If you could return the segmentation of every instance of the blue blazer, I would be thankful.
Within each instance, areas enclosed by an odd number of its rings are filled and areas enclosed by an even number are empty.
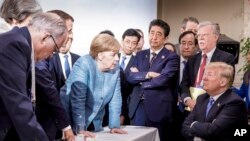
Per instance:
[[[243,82],[241,85],[240,89],[234,88],[233,89],[241,98],[245,98],[246,105],[249,111],[250,109],[250,104],[249,89],[249,79],[250,71],[248,71],[244,73]]]
[[[107,72],[101,72],[97,67],[96,61],[89,55],[84,56],[79,58],[75,63],[69,77],[66,82],[66,96],[69,96],[70,108],[70,112],[72,120],[73,129],[76,130],[77,128],[81,130],[86,130],[92,121],[96,130],[94,131],[99,131],[103,130],[102,126],[103,118],[105,111],[105,105],[109,105],[109,128],[120,128],[120,122],[121,106],[122,102],[120,86],[120,69],[117,64],[116,68]]]
[[[31,37],[27,27],[20,28],[15,27],[7,33],[0,34],[0,71],[1,76],[0,79],[0,91],[1,89],[0,98],[0,130],[5,130],[10,128],[14,128],[16,130],[18,138],[23,141],[32,141],[36,140],[43,141],[47,141],[48,139],[44,131],[40,125],[37,121],[35,114],[32,107],[31,99],[29,98],[31,77],[30,78],[31,58]]]
[[[133,118],[140,100],[142,94],[144,94],[145,99],[144,100],[145,109],[146,115],[151,121],[155,122],[159,122],[168,120],[172,120],[173,113],[173,109],[176,104],[178,95],[177,94],[178,81],[179,65],[180,59],[178,55],[164,48],[158,53],[151,67],[149,62],[150,58],[150,49],[144,50],[136,54],[135,59],[132,66],[137,68],[140,72],[132,72],[129,70],[128,78],[127,78],[130,83],[134,85],[134,88],[130,97],[129,108],[129,114],[130,118]],[[160,76],[152,79],[146,79],[146,74],[150,71],[160,73]]]

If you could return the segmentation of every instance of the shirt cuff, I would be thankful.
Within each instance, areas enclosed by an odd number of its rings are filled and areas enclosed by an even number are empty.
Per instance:
[[[190,126],[191,129],[193,125],[199,121],[195,121],[193,122],[192,123]]]
[[[186,106],[186,101],[190,99],[191,99],[191,97],[187,97],[183,99],[185,100],[183,101]]]
[[[71,127],[70,125],[62,129],[63,132],[68,130],[72,128]]]

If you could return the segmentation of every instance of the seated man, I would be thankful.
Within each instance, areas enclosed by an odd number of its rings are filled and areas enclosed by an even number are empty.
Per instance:
[[[187,138],[196,140],[197,138],[206,140],[207,141],[225,141],[232,140],[236,129],[242,129],[247,127],[247,112],[245,104],[243,100],[236,94],[230,89],[230,85],[233,79],[234,69],[233,67],[222,62],[212,62],[206,67],[206,71],[203,78],[204,84],[203,88],[206,92],[206,94],[201,95],[197,98],[197,102],[193,110],[185,120],[183,124],[182,133]]]

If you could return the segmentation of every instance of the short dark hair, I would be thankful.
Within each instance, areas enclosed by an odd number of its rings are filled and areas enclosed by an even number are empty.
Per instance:
[[[149,31],[148,31],[149,33],[152,27],[153,26],[157,26],[161,27],[164,31],[164,37],[167,37],[169,35],[170,31],[170,26],[168,25],[169,24],[164,21],[160,19],[156,19],[152,21],[151,20],[149,27]]]
[[[61,10],[51,10],[47,12],[49,12],[54,13],[61,17],[64,21],[69,19],[73,22],[74,22],[74,18],[72,16],[65,12]]]
[[[185,35],[189,34],[193,34],[194,36],[194,42],[196,46],[198,43],[198,41],[196,37],[196,33],[195,33],[192,31],[184,31],[184,32],[180,34],[179,39],[179,44],[181,44],[181,40]]]
[[[187,22],[189,21],[199,24],[199,22],[197,18],[193,17],[188,17],[184,18],[181,24],[181,27],[184,29],[186,29]]]
[[[114,37],[115,37],[114,33],[112,31],[108,30],[103,30],[105,31],[102,31],[98,34],[108,34]]]
[[[128,29],[123,33],[122,38],[124,40],[126,36],[136,36],[138,39],[138,43],[141,37],[141,36],[135,29],[129,28],[131,29]]]

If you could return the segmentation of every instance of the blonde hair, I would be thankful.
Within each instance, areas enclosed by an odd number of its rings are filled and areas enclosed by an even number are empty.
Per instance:
[[[215,69],[219,70],[219,76],[227,79],[229,83],[227,84],[230,85],[233,83],[234,74],[234,70],[233,66],[230,65],[223,62],[211,62],[211,64],[210,62],[206,68],[207,69]]]
[[[121,47],[120,43],[112,36],[107,34],[98,34],[98,35],[93,38],[95,39],[93,39],[90,47],[90,51],[89,54],[95,59],[97,58],[98,54],[98,53],[106,51],[112,51],[116,53],[118,53]]]

